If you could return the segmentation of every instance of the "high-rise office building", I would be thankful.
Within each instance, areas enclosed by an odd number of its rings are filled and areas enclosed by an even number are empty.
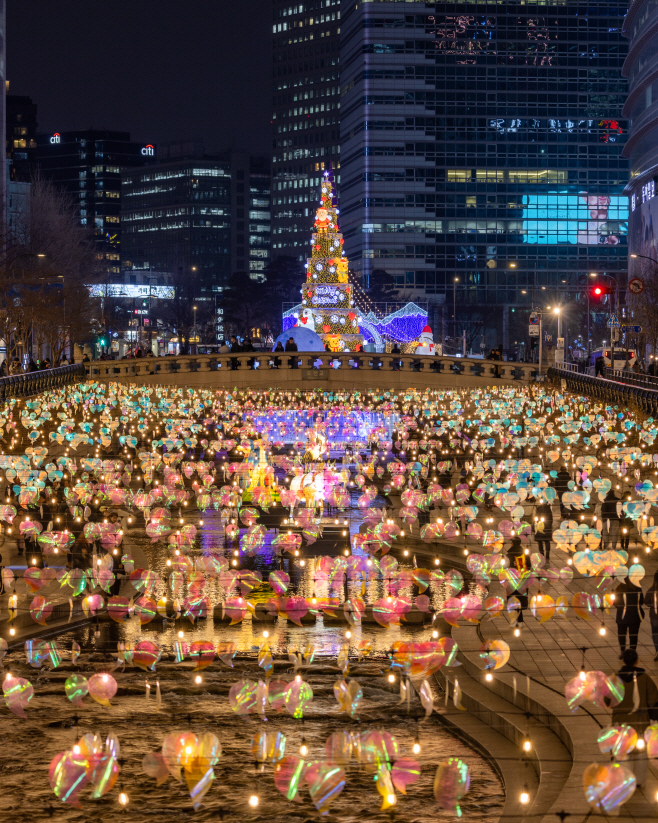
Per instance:
[[[290,255],[304,261],[308,255],[308,226],[317,205],[322,172],[329,167],[333,168],[338,190],[340,182],[340,132],[339,59],[341,15],[340,0],[306,0],[302,2],[287,0],[273,0],[273,57],[272,250],[273,256]]]
[[[246,271],[254,279],[262,279],[264,271],[271,258],[271,175],[269,158],[251,156],[247,154],[232,151],[226,154],[230,163],[231,179],[231,272]]]
[[[367,279],[373,269],[387,269],[403,293],[446,307],[441,312],[444,322],[459,314],[459,326],[480,323],[508,347],[514,320],[527,322],[527,313],[517,309],[551,291],[563,302],[578,298],[591,271],[623,277],[626,268],[628,208],[623,192],[628,166],[621,153],[628,126],[620,118],[626,87],[621,73],[626,47],[621,31],[625,9],[616,3],[550,2],[541,5],[343,0],[341,11],[341,220],[350,264]]]
[[[159,162],[146,168],[127,170],[122,175],[122,254],[123,278],[128,282],[151,271],[169,272],[175,284],[181,282],[179,277],[189,278],[195,300],[216,302],[231,274],[240,271],[248,272],[255,280],[262,277],[270,255],[270,185],[269,160],[236,152],[205,155],[201,141],[158,146]]]
[[[182,273],[195,281],[195,289],[199,296],[208,296],[220,292],[231,271],[231,233],[230,229],[231,183],[230,165],[227,161],[185,156],[177,159],[171,157],[150,167],[124,171],[122,179],[122,216],[123,230],[122,261],[124,275],[152,270]]]
[[[625,20],[623,31],[629,42],[629,51],[624,67],[624,74],[629,80],[629,90],[623,113],[633,122],[623,153],[630,159],[630,180],[625,190],[630,198],[630,226],[629,239],[630,253],[641,256],[630,263],[630,274],[642,275],[647,268],[646,257],[658,259],[658,109],[658,53],[656,46],[658,27],[658,8],[649,0],[636,0],[631,5]]]
[[[6,64],[6,4],[5,0],[0,0],[0,134],[6,134],[6,85],[7,79]],[[4,214],[6,207],[6,176],[4,168],[0,177],[0,213]]]
[[[93,229],[99,256],[102,260],[102,267],[108,276],[120,274],[121,215],[121,169],[129,167],[141,166],[155,157],[154,146],[131,141],[129,133],[89,129],[89,130],[37,135],[36,161],[43,176],[70,194],[77,204],[81,224]]]
[[[37,117],[37,106],[29,96],[6,95],[6,156],[10,163],[9,172],[11,181],[24,182],[29,182],[36,153]]]

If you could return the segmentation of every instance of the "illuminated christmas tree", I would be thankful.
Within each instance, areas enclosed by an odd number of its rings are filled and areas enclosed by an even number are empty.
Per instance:
[[[331,351],[356,351],[363,343],[357,319],[357,312],[353,307],[352,288],[348,281],[348,261],[343,252],[343,238],[338,225],[338,212],[333,201],[333,184],[330,172],[326,171],[323,177],[320,206],[317,210],[312,239],[312,255],[307,261],[307,280],[302,289],[302,311],[297,323],[315,331],[329,347]]]

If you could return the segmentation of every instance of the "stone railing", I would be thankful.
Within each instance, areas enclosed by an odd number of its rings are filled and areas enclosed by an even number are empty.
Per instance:
[[[230,355],[193,355],[92,362],[86,364],[88,378],[106,381],[122,381],[200,387],[295,387],[306,388],[334,386],[409,386],[424,387],[456,385],[490,385],[498,382],[511,383],[528,382],[535,379],[538,368],[533,364],[454,357],[438,357],[363,353],[355,354],[311,353],[269,353],[258,352]]]
[[[0,378],[0,402],[6,400],[17,397],[27,397],[58,388],[62,386],[86,380],[86,373],[85,364],[79,363],[35,372],[21,373]]]
[[[568,390],[575,393],[598,399],[609,404],[620,404],[633,405],[649,414],[658,414],[658,388],[651,388],[645,385],[633,385],[629,383],[622,383],[615,380],[583,374],[579,374],[556,368],[552,368],[548,370],[547,378],[553,382],[563,381]]]

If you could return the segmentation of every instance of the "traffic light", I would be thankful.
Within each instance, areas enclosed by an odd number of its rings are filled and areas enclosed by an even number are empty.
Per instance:
[[[594,285],[591,289],[590,294],[591,298],[595,300],[602,300],[604,296],[611,294],[612,290],[610,287],[602,285]]]

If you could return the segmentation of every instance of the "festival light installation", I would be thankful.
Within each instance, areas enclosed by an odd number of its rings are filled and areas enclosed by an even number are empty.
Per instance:
[[[353,301],[352,287],[348,280],[348,262],[343,250],[344,241],[339,229],[338,210],[334,205],[333,184],[331,173],[327,171],[323,175],[320,205],[316,212],[311,255],[306,264],[307,278],[302,290],[302,311],[297,323],[316,331],[332,352],[355,351],[362,347],[363,340],[357,318],[358,314]]]
[[[303,631],[318,619],[345,622],[344,642],[332,652],[339,672],[333,681],[334,708],[342,723],[356,722],[364,713],[364,690],[353,670],[372,653],[369,625],[391,630],[415,622],[423,638],[391,641],[382,680],[400,691],[400,706],[409,705],[413,677],[425,719],[437,710],[429,681],[440,672],[455,711],[464,710],[457,642],[433,629],[438,614],[451,629],[478,625],[484,636],[471,651],[488,684],[513,663],[520,611],[543,633],[557,620],[583,621],[597,632],[616,607],[613,587],[623,580],[638,586],[646,574],[640,556],[651,556],[658,543],[652,511],[658,504],[658,427],[651,417],[543,387],[429,391],[282,392],[212,391],[87,383],[6,405],[0,424],[10,435],[0,469],[14,497],[0,508],[4,529],[31,541],[53,567],[2,570],[12,639],[19,612],[50,633],[18,644],[0,640],[5,718],[20,724],[33,719],[43,684],[20,676],[15,664],[20,656],[24,671],[68,667],[60,688],[61,704],[92,712],[98,702],[108,718],[127,699],[117,681],[127,669],[143,672],[146,699],[159,711],[163,645],[157,626],[195,627],[205,619],[235,626],[254,617],[288,621]],[[251,750],[259,765],[272,766],[277,790],[290,800],[304,787],[321,812],[350,784],[350,756],[371,773],[384,810],[396,804],[420,774],[420,764],[400,752],[399,742],[387,731],[351,731],[328,738],[325,757],[308,759],[307,741],[292,755],[277,732],[255,734]],[[277,668],[275,646],[265,629],[249,672],[234,673],[225,700],[235,715],[278,716],[300,726],[317,699],[306,672],[321,655],[316,640],[287,651],[292,671]],[[583,769],[583,795],[591,806],[609,813],[634,794],[633,754],[646,748],[649,758],[658,759],[658,725],[640,729],[618,722],[597,735],[602,760]],[[118,741],[75,734],[76,743],[51,762],[50,782],[56,799],[75,804],[110,793],[119,778]],[[143,769],[158,780],[183,773],[194,805],[211,792],[220,741],[199,729],[156,741]],[[54,591],[88,620],[132,621],[133,632],[148,626],[153,634],[120,639],[109,671],[88,666],[78,644],[53,638]],[[587,670],[584,657],[581,672],[564,684],[564,713],[618,707],[631,688],[611,671]],[[188,670],[190,688],[201,687],[211,666],[232,670],[239,644],[205,638],[188,641],[182,628],[173,644],[174,665]],[[70,516],[94,548],[95,560],[88,569],[66,568],[62,556],[72,547],[72,532],[39,523],[39,495],[60,481]],[[467,762],[450,757],[438,764],[433,793],[439,806],[458,815],[467,800],[471,777]],[[157,571],[139,566],[119,525],[87,519],[94,503],[126,507],[128,524],[167,562]],[[592,509],[616,492],[618,512],[634,525],[634,551],[607,544],[609,524]],[[556,505],[553,561],[534,549],[532,538],[542,533],[532,514],[538,505]],[[328,525],[345,526],[356,520],[359,531],[345,530],[345,554],[330,557],[314,550]],[[464,556],[462,570],[443,571],[428,551],[435,545],[452,558]],[[209,511],[222,528],[222,546],[205,544],[204,513]],[[301,592],[295,575],[307,558],[315,563],[310,588]],[[123,592],[113,595],[115,558],[120,558],[126,577]],[[423,562],[411,564],[409,536],[426,551]],[[517,539],[522,552],[512,561],[503,548]],[[558,492],[558,468],[567,468],[572,479]],[[272,549],[289,568],[266,567]],[[455,470],[455,452],[468,471],[464,477]],[[531,802],[532,791],[524,788],[522,804]],[[128,804],[128,794],[121,790],[117,803]]]

